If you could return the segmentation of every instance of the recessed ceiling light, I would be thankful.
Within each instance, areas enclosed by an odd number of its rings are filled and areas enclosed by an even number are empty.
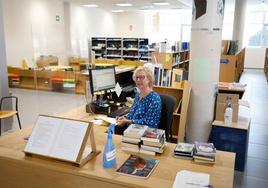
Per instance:
[[[125,11],[123,10],[112,10],[112,12],[116,13],[120,13]]]
[[[98,5],[94,4],[85,4],[87,5],[82,5],[89,8],[93,8],[100,7]]]
[[[128,3],[118,3],[115,5],[123,7],[128,7],[133,5],[129,3]]]
[[[171,5],[167,2],[154,2],[153,4],[157,6],[162,6]]]

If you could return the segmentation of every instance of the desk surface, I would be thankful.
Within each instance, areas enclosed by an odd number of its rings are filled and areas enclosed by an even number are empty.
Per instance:
[[[224,121],[222,121],[214,120],[212,124],[214,126],[220,126],[230,128],[240,129],[245,130],[249,130],[250,124],[250,108],[249,108],[245,106],[239,105],[238,120],[237,122],[233,122],[231,123],[233,124],[229,125],[224,124]]]
[[[160,161],[155,170],[147,180],[143,180],[136,178],[120,175],[116,173],[116,169],[104,169],[102,166],[102,153],[90,161],[84,166],[80,168],[69,165],[61,162],[34,158],[26,157],[22,151],[26,145],[25,137],[29,136],[32,128],[25,128],[25,129],[0,137],[0,187],[20,187],[23,185],[33,187],[75,187],[98,186],[98,188],[105,187],[145,187],[164,188],[172,187],[177,172],[181,170],[189,170],[199,172],[210,173],[210,181],[213,186],[218,188],[222,187],[227,188],[233,186],[234,166],[235,154],[227,152],[217,151],[216,160],[216,164],[212,166],[197,164],[189,160],[177,159],[172,156],[175,145],[169,143],[163,155],[156,156]],[[103,151],[104,146],[107,135],[104,133],[107,128],[94,126],[94,130],[97,148]],[[127,159],[129,155],[121,150],[121,136],[114,135],[113,140],[117,149],[117,168]],[[84,107],[81,107],[64,114],[63,117],[86,120],[91,120],[93,117],[85,113]]]

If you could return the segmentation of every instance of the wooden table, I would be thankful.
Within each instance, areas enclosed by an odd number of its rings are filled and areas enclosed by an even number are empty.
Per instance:
[[[234,164],[235,154],[227,152],[217,151],[215,166],[210,166],[194,163],[189,160],[177,159],[172,156],[175,144],[168,144],[164,154],[155,157],[160,160],[158,165],[150,177],[146,180],[120,175],[115,172],[118,167],[127,159],[129,155],[121,150],[121,136],[117,135],[113,135],[113,140],[116,146],[117,152],[117,168],[105,169],[102,166],[102,153],[81,168],[72,166],[62,162],[57,161],[26,157],[22,151],[26,145],[25,137],[29,136],[32,127],[11,133],[0,138],[0,187],[78,187],[96,187],[100,188],[127,187],[142,187],[167,188],[172,187],[177,172],[181,170],[189,170],[199,172],[210,173],[210,182],[214,187],[219,188],[223,187],[226,188],[233,186]],[[103,152],[107,134],[105,133],[106,127],[98,126],[94,126],[94,131],[97,147]],[[61,117],[66,117],[87,120],[92,120],[93,117],[86,114],[84,108],[85,107],[81,107],[65,114]]]

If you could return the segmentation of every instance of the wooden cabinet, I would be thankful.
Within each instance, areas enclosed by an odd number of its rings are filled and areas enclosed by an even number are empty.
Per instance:
[[[35,70],[21,69],[20,68],[19,75],[20,82],[19,86],[22,88],[35,89],[36,87],[36,81],[35,72],[36,74]]]
[[[220,66],[220,70],[219,81],[222,82],[239,82],[239,80],[241,76],[244,69],[245,47],[240,52],[235,55],[221,55]]]
[[[172,96],[175,98],[176,102],[173,115],[172,134],[172,136],[176,142],[184,142],[185,138],[185,133],[187,121],[187,115],[190,97],[191,88],[189,86],[187,82],[186,83],[185,81],[184,88],[175,88],[167,87],[155,86],[154,85],[153,90],[160,94],[164,94]]]
[[[51,71],[36,71],[36,89],[43,90],[50,90],[48,91],[52,90],[51,79],[51,75],[52,75]]]

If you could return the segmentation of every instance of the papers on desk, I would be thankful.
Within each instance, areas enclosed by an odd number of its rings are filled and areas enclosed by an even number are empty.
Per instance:
[[[105,116],[97,116],[96,119],[100,119],[111,124],[116,124],[116,119],[114,118],[109,117]]]
[[[184,170],[181,171],[177,172],[176,178],[173,185],[173,188],[198,188],[209,187],[213,187],[209,185],[209,174],[196,172]]]

